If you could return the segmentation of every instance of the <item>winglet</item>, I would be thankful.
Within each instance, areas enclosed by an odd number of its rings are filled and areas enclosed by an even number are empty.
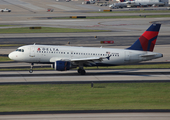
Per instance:
[[[133,50],[148,51],[153,51],[157,38],[161,25],[162,24],[152,24],[139,38],[131,47],[127,48],[128,49]]]

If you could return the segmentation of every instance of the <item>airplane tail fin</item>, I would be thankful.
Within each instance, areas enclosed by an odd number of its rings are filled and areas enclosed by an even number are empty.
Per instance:
[[[161,25],[162,24],[152,24],[139,38],[131,47],[127,48],[128,49],[133,50],[148,51],[153,51],[157,38]]]

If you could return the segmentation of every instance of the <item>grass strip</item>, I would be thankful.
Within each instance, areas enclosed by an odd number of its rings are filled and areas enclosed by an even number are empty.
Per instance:
[[[0,68],[0,71],[29,71],[30,69],[30,67],[26,68]],[[34,66],[33,70],[37,71],[35,70],[42,70],[40,71],[47,70],[45,71],[50,70],[55,70],[53,68],[49,67],[45,67],[35,68]]]
[[[99,69],[147,69],[145,68],[151,69],[155,69],[166,68],[170,68],[170,63],[165,63],[167,64],[148,64],[134,65],[125,65],[115,66],[101,67],[103,66],[98,67],[98,68]],[[85,67],[86,70],[86,68],[89,69],[97,69],[97,68],[97,67]]]
[[[79,32],[77,33],[84,32],[107,32],[110,30],[98,30],[84,29],[80,29],[64,28],[56,28],[46,27],[42,27],[42,29],[30,29],[26,27],[22,27],[24,28],[4,28],[0,30],[0,34],[4,34],[15,33],[74,33]]]
[[[4,27],[13,26],[17,26],[15,25],[0,25],[0,27]]]
[[[87,70],[94,69],[166,69],[170,68],[170,63],[166,63],[168,64],[148,64],[144,65],[146,64],[138,65],[129,65],[115,66],[101,67],[103,66],[95,67],[85,67],[83,68]],[[17,71],[28,70],[31,68],[0,68],[0,71]],[[40,68],[32,68],[35,70],[53,70],[52,68],[48,67],[44,67]]]
[[[8,58],[8,57],[0,56],[0,62],[3,62],[14,61]],[[1,69],[1,68],[0,67],[0,69]]]
[[[90,84],[54,84],[32,85],[0,85],[1,96],[0,97],[0,112],[21,111],[39,111],[62,110],[106,110],[125,109],[123,110],[130,109],[170,109],[170,83],[118,83],[100,84],[95,83],[93,89]]]
[[[25,44],[0,44],[0,47],[10,47],[19,46],[23,46]]]

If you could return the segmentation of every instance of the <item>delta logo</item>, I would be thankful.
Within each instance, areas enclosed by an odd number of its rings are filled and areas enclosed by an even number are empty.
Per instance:
[[[58,48],[38,48],[37,51],[59,51]]]

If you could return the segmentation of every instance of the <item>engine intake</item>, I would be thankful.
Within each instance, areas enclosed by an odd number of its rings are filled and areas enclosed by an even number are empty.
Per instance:
[[[55,64],[55,70],[59,71],[63,71],[70,70],[70,62],[66,61],[56,61]]]

